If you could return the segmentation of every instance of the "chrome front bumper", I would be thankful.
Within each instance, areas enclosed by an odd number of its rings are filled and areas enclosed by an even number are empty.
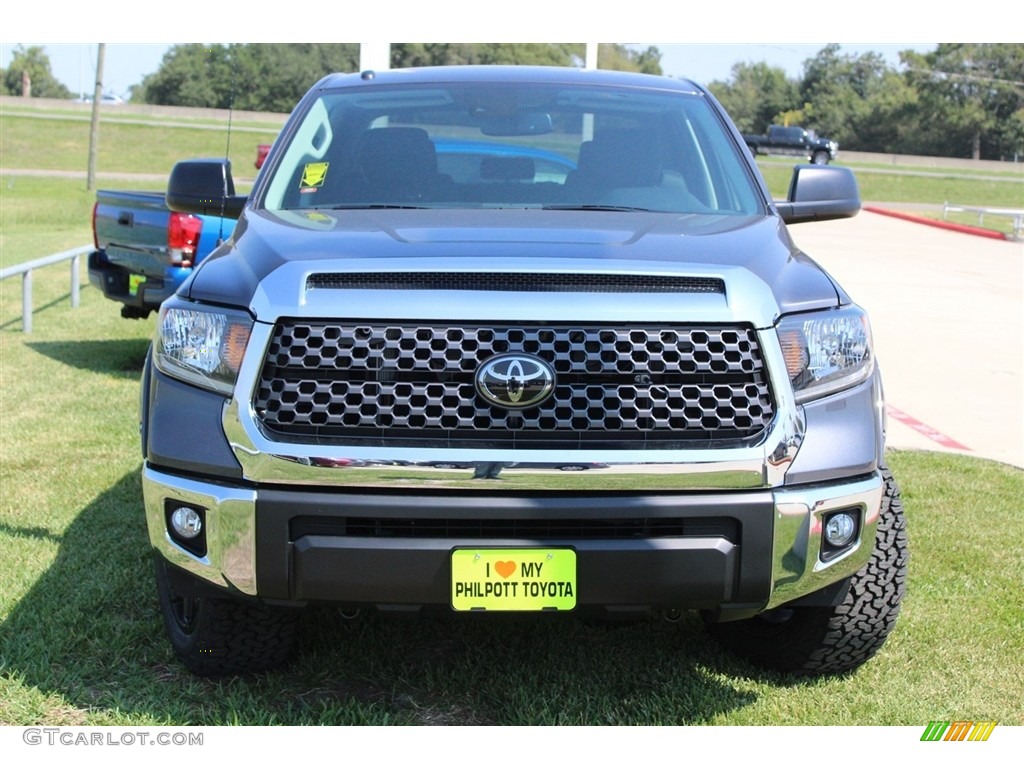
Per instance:
[[[878,473],[854,480],[823,485],[748,492],[764,500],[764,517],[771,511],[772,521],[760,520],[758,524],[771,532],[771,544],[761,547],[765,554],[753,554],[736,545],[722,565],[738,573],[737,584],[750,572],[770,572],[770,590],[763,604],[749,608],[755,612],[791,602],[854,574],[867,563],[873,548],[882,494],[882,480]],[[262,596],[256,585],[263,566],[257,559],[258,490],[194,480],[161,472],[147,466],[142,473],[148,527],[152,546],[171,563],[215,585],[245,595]],[[174,543],[166,529],[166,511],[173,502],[184,502],[206,510],[207,553],[199,558]],[[836,509],[856,509],[861,518],[860,537],[843,554],[824,563],[820,557],[823,516]],[[379,539],[362,539],[358,545],[367,550],[424,554],[422,540],[394,538]],[[670,539],[621,542],[613,540],[602,546],[602,557],[614,557],[617,547],[634,552],[639,548],[662,553]],[[702,494],[679,494],[672,497],[683,508],[698,509],[706,516],[717,498]],[[466,543],[460,540],[431,539],[435,570],[441,572],[447,562],[442,553]],[[446,494],[431,498],[420,493],[416,500],[444,511],[450,502]],[[723,549],[722,540],[709,538],[686,546]],[[730,603],[731,574],[723,588],[722,603]],[[677,607],[689,608],[685,591],[679,588]],[[514,493],[501,496],[506,508],[517,503]],[[523,509],[530,507],[531,495],[520,497]],[[730,499],[743,500],[745,492],[731,492]],[[332,498],[343,501],[345,493],[330,492]],[[686,563],[685,551],[672,563]],[[274,543],[275,549],[288,546],[287,540]],[[580,542],[581,550],[592,546],[592,542]],[[680,574],[670,574],[676,588]],[[486,542],[491,545],[507,546],[507,542]],[[559,545],[573,546],[572,540]]]

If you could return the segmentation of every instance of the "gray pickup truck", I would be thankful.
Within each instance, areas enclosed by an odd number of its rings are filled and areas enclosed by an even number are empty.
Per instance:
[[[227,165],[209,160],[178,163],[168,184],[167,203],[175,211],[238,217],[234,233],[163,305],[143,378],[141,425],[145,506],[165,627],[175,652],[196,674],[231,674],[278,666],[294,651],[298,610],[312,604],[396,612],[553,613],[606,617],[702,615],[711,635],[755,663],[798,674],[840,674],[872,658],[894,626],[903,594],[908,553],[898,487],[883,463],[885,428],[882,387],[866,314],[791,238],[786,225],[855,215],[860,205],[856,182],[847,168],[796,166],[787,201],[773,201],[739,133],[709,92],[692,82],[633,74],[553,68],[455,67],[328,76],[297,105],[247,197],[232,195]]]

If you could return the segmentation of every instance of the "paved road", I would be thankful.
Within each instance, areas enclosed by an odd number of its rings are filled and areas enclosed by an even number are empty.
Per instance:
[[[816,259],[871,316],[877,357],[881,365],[890,409],[889,440],[890,447],[963,452],[1024,467],[1024,243],[992,240],[863,212],[852,220],[797,225],[790,230],[798,245]]]

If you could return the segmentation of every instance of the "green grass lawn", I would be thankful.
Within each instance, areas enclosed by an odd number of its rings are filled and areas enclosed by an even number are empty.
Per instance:
[[[195,678],[177,663],[163,634],[154,588],[141,497],[137,420],[138,380],[154,321],[121,320],[117,306],[86,286],[79,309],[69,308],[66,265],[37,271],[34,334],[22,335],[19,280],[0,283],[0,725],[440,724],[921,725],[936,719],[998,720],[1003,725],[1024,725],[1024,609],[1024,542],[1019,534],[1024,472],[1004,465],[958,456],[909,452],[892,453],[889,461],[903,487],[912,553],[908,591],[900,621],[882,652],[853,675],[807,681],[763,672],[721,651],[706,639],[699,621],[598,624],[570,620],[474,620],[477,616],[401,621],[370,616],[347,622],[328,609],[310,611],[301,625],[301,658],[287,670],[214,682]],[[8,266],[89,241],[90,195],[77,180],[16,177],[0,173],[0,264]],[[147,126],[133,126],[134,141],[147,141]]]
[[[941,205],[945,202],[974,206],[985,206],[1024,209],[1024,173],[1015,177],[991,172],[981,174],[950,169],[943,172],[933,170],[909,169],[861,169],[854,165],[849,165],[856,175],[862,199],[866,201],[920,203]],[[768,163],[762,161],[759,166],[774,197],[784,199],[787,192],[793,166],[774,162]]]
[[[947,202],[960,206],[983,207],[1024,210],[1024,174],[1019,171],[998,172],[994,171],[975,172],[958,169],[931,169],[866,166],[850,164],[856,176],[862,200],[868,203],[884,203],[892,209],[938,220],[943,220],[941,206]],[[761,160],[759,166],[773,196],[777,199],[785,199],[792,174],[792,166],[775,160]],[[983,227],[1007,234],[1014,234],[1013,219],[1010,215],[985,215]],[[950,214],[947,221],[978,226],[978,215],[974,214]]]
[[[187,120],[164,120],[143,116],[132,116],[131,120],[115,117],[101,119],[98,145],[97,170],[105,172],[155,173],[167,174],[178,160],[194,157],[224,157],[228,146],[227,121],[210,119],[189,127]],[[9,110],[0,116],[0,154],[5,168],[21,168],[85,172],[87,168],[90,126],[86,118],[67,119],[66,115],[43,112],[39,116]],[[280,126],[268,125],[254,126],[232,123],[230,158],[237,174],[255,176],[256,144],[273,142]],[[151,188],[161,188],[159,183],[150,182]]]

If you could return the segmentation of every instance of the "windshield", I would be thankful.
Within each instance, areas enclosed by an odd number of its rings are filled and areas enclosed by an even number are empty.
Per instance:
[[[310,104],[273,171],[261,204],[271,210],[370,208],[384,207],[625,209],[681,213],[755,214],[762,210],[753,180],[712,108],[700,95],[640,89],[526,84],[463,83],[435,85],[370,86],[326,92]]]

